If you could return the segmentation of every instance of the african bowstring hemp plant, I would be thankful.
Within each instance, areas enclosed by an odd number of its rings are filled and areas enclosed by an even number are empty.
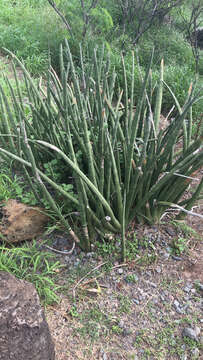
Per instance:
[[[80,67],[74,63],[67,41],[65,46],[60,48],[60,77],[50,68],[47,74],[46,88],[39,82],[34,81],[23,65],[11,52],[7,51],[23,72],[26,91],[26,111],[19,80],[15,75],[16,86],[14,90],[8,78],[6,81],[10,90],[10,101],[0,84],[0,102],[2,118],[0,125],[2,144],[0,152],[6,159],[11,158],[21,164],[25,177],[38,199],[45,198],[57,218],[76,242],[85,249],[89,250],[97,234],[120,233],[122,241],[122,258],[125,259],[125,235],[131,221],[146,223],[158,223],[168,207],[176,205],[182,210],[189,210],[198,197],[203,185],[201,180],[192,196],[186,200],[182,200],[182,196],[188,187],[193,176],[203,165],[202,136],[194,140],[191,136],[192,116],[186,125],[185,118],[191,111],[192,105],[200,99],[202,94],[195,92],[195,85],[190,87],[185,104],[181,107],[172,91],[164,82],[164,65],[162,60],[160,68],[160,78],[154,91],[156,99],[153,99],[151,88],[152,80],[151,69],[153,58],[153,52],[142,82],[139,97],[135,105],[134,90],[136,85],[134,75],[136,63],[133,55],[132,75],[130,85],[127,76],[125,61],[122,57],[122,63],[124,84],[123,89],[118,92],[117,75],[112,68],[109,57],[104,48],[94,50],[89,59],[91,66],[86,63],[82,48],[80,48]],[[173,97],[177,112],[177,116],[164,130],[160,130],[160,117],[162,109],[163,86],[167,87]],[[53,161],[58,161],[62,180],[55,181]],[[71,215],[63,210],[64,202],[76,209]],[[67,192],[66,187],[71,180],[75,193]],[[47,175],[46,166],[47,162],[50,170]],[[152,112],[152,101],[155,105]]]

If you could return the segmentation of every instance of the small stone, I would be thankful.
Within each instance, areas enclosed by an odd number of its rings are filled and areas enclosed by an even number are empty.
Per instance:
[[[172,251],[172,248],[168,246],[167,248],[166,246],[166,250],[169,254],[170,255]]]
[[[173,229],[169,228],[167,228],[166,231],[170,236],[175,236],[176,234],[176,233]]]
[[[158,287],[157,286],[155,283],[151,282],[149,282],[149,286],[150,285],[154,288]]]
[[[198,285],[198,289],[202,291],[203,291],[203,284],[199,283]]]
[[[191,291],[192,294],[195,294],[196,293],[196,289],[192,288]]]
[[[203,318],[199,320],[201,324],[202,323],[203,323]]]
[[[176,300],[174,300],[174,305],[175,307],[179,307],[180,305],[180,303]]]
[[[141,304],[140,303],[140,301],[136,299],[133,299],[133,302],[137,305]]]
[[[197,336],[199,336],[201,331],[201,329],[197,326],[195,326],[195,329],[194,329],[196,333]]]
[[[123,330],[123,334],[122,332],[123,336],[127,336],[131,334],[132,332],[133,331],[129,328],[126,328],[126,326]]]
[[[161,267],[158,266],[156,269],[156,272],[160,274],[162,270]]]
[[[93,257],[94,253],[93,252],[89,252],[87,253],[86,254],[87,259],[88,258]]]
[[[121,329],[124,328],[125,323],[124,322],[123,320],[120,320],[118,324],[118,325]]]
[[[184,328],[182,332],[182,336],[184,337],[188,337],[193,340],[197,341],[197,334],[195,330],[191,328],[187,327],[188,328]]]
[[[200,353],[198,348],[194,348],[191,352],[194,359],[197,359],[199,357]]]
[[[186,286],[185,286],[183,290],[184,292],[189,293],[191,289],[190,287]]]
[[[119,275],[123,274],[124,270],[121,268],[120,268],[117,270],[118,274],[121,274]]]
[[[178,256],[172,255],[172,259],[178,261],[182,261],[182,258]]]
[[[168,260],[170,256],[169,252],[171,251],[168,252],[163,252],[162,255],[165,260]]]
[[[107,356],[108,355],[104,352],[102,356],[102,360],[108,360]]]

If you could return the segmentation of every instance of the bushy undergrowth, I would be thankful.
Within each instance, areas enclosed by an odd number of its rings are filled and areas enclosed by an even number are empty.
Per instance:
[[[17,78],[16,80],[17,96],[13,92],[8,80],[12,102],[8,103],[6,94],[1,87],[1,109],[2,113],[1,140],[3,145],[0,149],[1,155],[7,159],[11,158],[20,164],[25,177],[37,200],[45,199],[56,216],[74,239],[82,247],[89,250],[97,232],[101,237],[111,233],[120,233],[122,240],[122,253],[125,258],[125,233],[131,221],[152,223],[159,222],[168,207],[178,205],[181,210],[190,209],[200,194],[203,184],[202,180],[191,197],[182,201],[182,196],[189,186],[192,176],[203,166],[202,134],[192,140],[192,105],[200,100],[203,91],[198,92],[191,85],[183,103],[179,103],[172,90],[163,82],[164,68],[162,61],[156,87],[153,86],[151,69],[152,63],[152,55],[146,73],[139,72],[139,67],[132,59],[131,78],[130,83],[127,75],[129,63],[121,56],[124,85],[118,92],[117,73],[112,71],[110,61],[104,50],[90,54],[92,66],[86,68],[81,47],[80,52],[80,66],[73,59],[67,42],[65,48],[60,50],[61,79],[52,70],[48,72],[45,90],[34,82],[25,68],[14,55],[12,55],[24,72],[28,100],[29,116],[25,107]],[[163,86],[167,89],[176,107],[176,116],[164,129],[160,129],[160,119],[163,103]],[[135,103],[134,90],[137,85],[134,76],[135,68],[139,75],[139,95]],[[67,56],[64,64],[64,52]]]

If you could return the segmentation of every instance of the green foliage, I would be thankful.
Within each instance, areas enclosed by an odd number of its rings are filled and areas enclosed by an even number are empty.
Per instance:
[[[44,251],[38,248],[36,242],[33,242],[33,244],[26,244],[19,248],[14,247],[10,248],[6,247],[3,245],[0,246],[0,271],[5,271],[10,273],[14,275],[18,278],[23,279],[32,283],[33,283],[44,305],[47,305],[58,301],[58,297],[56,293],[59,288],[55,283],[56,279],[56,272],[61,266],[56,259],[54,255]]]
[[[180,255],[185,252],[188,248],[187,244],[188,240],[184,238],[180,237],[178,238],[173,240],[172,247],[173,252],[177,255]]]
[[[94,51],[91,62],[93,67],[85,69],[85,58],[80,50],[80,72],[76,68],[67,42],[66,49],[69,66],[68,71],[64,68],[62,47],[60,52],[61,70],[61,80],[52,72],[48,72],[47,85],[47,96],[43,96],[22,64],[14,57],[21,68],[29,85],[27,93],[32,120],[28,121],[27,117],[24,113],[20,93],[18,97],[11,92],[14,113],[10,108],[2,88],[1,95],[5,110],[4,117],[10,133],[14,135],[10,137],[10,143],[0,150],[3,155],[11,157],[20,163],[30,186],[36,183],[35,195],[46,200],[52,210],[76,242],[86,249],[90,249],[91,243],[95,241],[96,233],[120,233],[123,260],[126,256],[125,232],[132,220],[143,223],[158,223],[166,210],[174,203],[189,209],[197,198],[203,185],[202,180],[193,195],[185,201],[180,200],[191,182],[179,175],[190,176],[203,165],[202,138],[198,137],[193,141],[191,137],[192,117],[185,124],[185,119],[194,103],[198,102],[202,93],[196,93],[191,87],[181,107],[171,88],[165,85],[177,109],[175,118],[165,130],[159,130],[160,116],[163,104],[163,82],[164,74],[162,61],[156,87],[152,88],[152,77],[151,73],[152,57],[143,77],[138,65],[137,71],[140,77],[140,87],[138,100],[134,103],[134,90],[136,86],[134,74],[136,64],[132,59],[131,83],[127,75],[131,71],[122,57],[124,88],[118,92],[117,75],[111,68],[109,58],[105,56],[105,51]],[[77,216],[69,218],[63,210],[64,200],[77,211]],[[174,149],[181,138],[183,145],[178,154],[174,154]],[[62,166],[58,166],[58,158]],[[152,103],[154,108],[154,115],[152,111]],[[64,173],[66,179],[62,181]]]
[[[67,34],[67,31],[59,25],[59,20],[56,14],[46,4],[46,7],[42,1],[43,6],[33,6],[34,2],[28,1],[22,1],[13,6],[11,1],[8,1],[2,4],[0,15],[1,22],[0,29],[0,47],[5,47],[14,52],[19,58],[23,59],[28,69],[34,74],[40,74],[48,67],[48,55],[49,47],[52,55],[53,63],[56,62],[56,49]]]
[[[111,16],[108,11],[104,8],[93,8],[90,13],[91,19],[91,23],[94,27],[94,31],[104,34],[109,31],[113,28],[113,20]]]

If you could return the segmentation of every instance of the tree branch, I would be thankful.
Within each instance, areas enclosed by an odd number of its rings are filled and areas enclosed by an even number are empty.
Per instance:
[[[55,11],[59,16],[61,18],[67,29],[73,38],[73,35],[71,27],[65,17],[57,7],[54,1],[50,0],[47,0],[48,2]]]

